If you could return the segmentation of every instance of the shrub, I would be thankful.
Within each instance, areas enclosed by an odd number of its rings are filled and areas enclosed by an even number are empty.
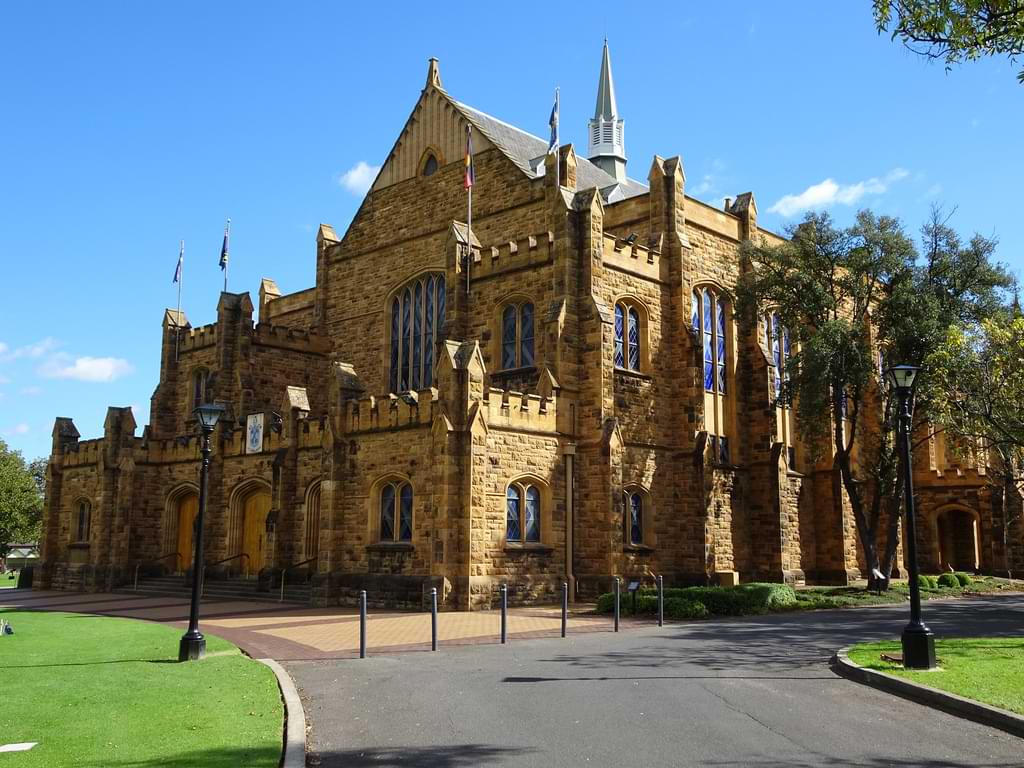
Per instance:
[[[789,585],[770,583],[751,583],[732,587],[697,587],[665,589],[666,615],[669,615],[668,602],[677,600],[686,603],[699,603],[705,611],[701,615],[726,615],[733,616],[759,614],[795,608],[798,603],[796,593]],[[643,589],[638,594],[637,612],[643,614],[654,614],[657,610],[657,590]],[[614,593],[605,593],[598,598],[597,612],[610,614],[614,609]],[[622,615],[632,611],[632,598],[623,594],[621,604]],[[686,614],[675,618],[699,617],[688,613],[697,609],[680,607]]]
[[[964,572],[958,572],[954,574],[958,581],[961,587],[966,587],[972,584],[973,580],[971,576]]]
[[[938,577],[933,575],[919,574],[918,579],[918,584],[921,589],[937,589],[939,585]]]
[[[942,573],[937,580],[937,584],[939,587],[950,588],[960,588],[960,582],[954,573]]]
[[[675,598],[669,598],[664,601],[664,612],[666,617],[677,619],[685,619],[704,618],[708,616],[707,608],[702,603],[692,600],[677,597]],[[655,605],[654,612],[657,612],[657,601],[655,597]]]

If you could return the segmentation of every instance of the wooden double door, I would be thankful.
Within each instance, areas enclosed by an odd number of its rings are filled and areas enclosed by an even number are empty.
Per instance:
[[[242,567],[244,573],[257,573],[262,569],[264,561],[266,534],[266,521],[271,507],[271,497],[269,491],[259,490],[246,495],[242,503],[242,550],[248,557],[243,559]]]
[[[193,550],[195,521],[198,510],[198,495],[191,493],[179,498],[177,510],[177,549],[178,557],[175,567],[180,572],[187,571],[192,565],[194,554]]]

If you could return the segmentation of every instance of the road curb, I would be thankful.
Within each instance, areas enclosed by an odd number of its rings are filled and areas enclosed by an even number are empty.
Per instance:
[[[831,660],[833,670],[845,678],[871,686],[936,709],[1002,730],[1016,736],[1024,738],[1024,718],[1011,712],[875,670],[868,669],[857,664],[848,657],[848,651],[853,646],[846,646],[835,653]]]
[[[261,663],[267,666],[275,673],[285,706],[286,722],[284,738],[284,750],[280,768],[304,768],[306,764],[306,725],[303,707],[294,682],[283,666],[273,659],[256,659]]]

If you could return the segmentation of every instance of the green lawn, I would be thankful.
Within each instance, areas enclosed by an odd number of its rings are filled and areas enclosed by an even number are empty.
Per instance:
[[[109,768],[133,766],[276,767],[279,761],[283,736],[283,709],[274,674],[269,668],[244,656],[235,646],[219,638],[207,636],[207,658],[199,662],[176,663],[181,629],[133,620],[65,613],[0,611],[0,617],[9,620],[16,634],[0,638],[0,743],[39,742],[28,752],[0,756],[0,764],[28,768],[57,768],[61,766],[101,766]]]
[[[880,660],[880,653],[901,655],[900,642],[894,641],[857,645],[849,653],[850,659],[861,666],[906,678],[916,682],[1024,715],[1024,638],[1006,638],[936,639],[936,654],[940,669],[935,671],[906,671],[900,665]]]
[[[14,572],[14,578],[10,579],[11,572],[0,574],[0,589],[16,588],[18,583],[18,572]]]

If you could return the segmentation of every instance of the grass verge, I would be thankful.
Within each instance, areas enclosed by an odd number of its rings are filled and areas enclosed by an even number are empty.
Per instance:
[[[936,640],[936,655],[940,669],[935,671],[908,671],[898,664],[881,660],[881,653],[902,655],[899,641],[887,641],[854,646],[848,654],[851,660],[864,667],[890,674],[1000,708],[1024,715],[1024,638],[951,638]]]
[[[219,638],[207,636],[207,658],[199,662],[176,663],[181,629],[126,619],[51,612],[0,611],[0,617],[9,620],[16,634],[0,638],[0,685],[5,702],[0,711],[0,743],[39,742],[37,747],[12,757],[19,768],[58,768],[64,766],[182,766],[271,768],[278,765],[282,744],[283,708],[273,671],[243,655],[237,647]]]
[[[0,575],[0,589],[16,588],[18,584],[18,571],[9,571]]]

